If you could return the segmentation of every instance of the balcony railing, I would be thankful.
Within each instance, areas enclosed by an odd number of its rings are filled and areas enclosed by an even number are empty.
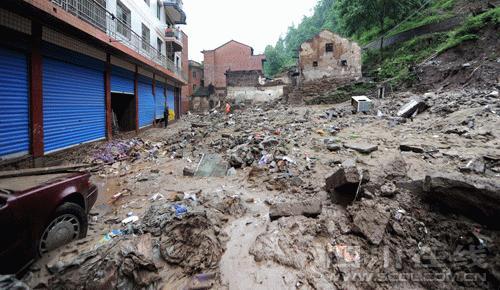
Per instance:
[[[174,38],[182,42],[182,33],[180,29],[176,28],[168,28],[165,33],[165,37],[166,37]]]
[[[70,13],[94,26],[138,53],[173,72],[179,77],[187,82],[187,75],[183,72],[182,68],[176,66],[174,62],[151,45],[149,40],[144,39],[132,30],[128,24],[119,19],[105,8],[105,0],[51,0],[51,2],[57,5],[61,8]]]

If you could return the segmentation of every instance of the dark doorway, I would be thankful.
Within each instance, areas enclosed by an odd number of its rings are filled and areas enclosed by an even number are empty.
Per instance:
[[[112,117],[112,121],[113,133],[126,132],[135,130],[135,120],[136,116],[135,107],[135,99],[134,95],[129,94],[115,93],[111,93]]]

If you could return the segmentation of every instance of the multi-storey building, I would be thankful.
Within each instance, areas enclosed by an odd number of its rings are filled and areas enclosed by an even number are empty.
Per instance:
[[[222,96],[226,95],[226,71],[262,71],[265,58],[265,54],[255,55],[253,48],[245,44],[232,40],[213,50],[201,51],[204,55],[204,69],[205,85],[214,85],[217,95]]]
[[[170,118],[179,117],[181,87],[188,82],[183,70],[184,49],[187,45],[187,37],[176,26],[187,23],[181,0],[5,0],[0,2],[0,119],[0,162],[26,156],[38,157],[81,144],[112,137],[117,128],[122,131],[138,130],[149,126],[162,119],[167,103],[171,111]]]
[[[194,94],[199,87],[203,87],[204,85],[204,76],[203,65],[198,62],[191,60],[189,60],[188,69],[188,84],[183,91],[183,96],[190,97]]]

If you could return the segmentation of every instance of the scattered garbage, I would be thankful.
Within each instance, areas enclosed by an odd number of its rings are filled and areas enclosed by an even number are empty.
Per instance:
[[[187,213],[188,211],[188,209],[184,206],[180,204],[175,204],[173,207],[173,208],[175,211],[175,215],[178,216],[178,217],[183,215]]]
[[[134,215],[130,216],[122,220],[121,223],[127,225],[125,224],[133,223],[139,221],[139,217]]]

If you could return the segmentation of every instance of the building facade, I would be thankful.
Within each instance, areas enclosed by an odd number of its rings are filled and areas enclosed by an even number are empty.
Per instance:
[[[265,55],[254,55],[253,48],[245,44],[232,40],[213,50],[203,51],[204,57],[204,71],[205,85],[214,85],[217,94],[221,95],[225,95],[226,87],[226,71],[263,71],[263,63],[265,60]]]
[[[167,103],[171,111],[170,118],[179,117],[181,87],[188,82],[182,67],[183,48],[182,34],[176,26],[187,22],[180,0],[20,0],[18,1],[0,1],[0,84],[0,162],[11,161],[19,157],[38,157],[85,143],[112,138],[114,131],[138,131],[162,119]]]
[[[342,80],[355,80],[361,78],[362,74],[361,67],[361,49],[357,43],[341,37],[330,31],[324,30],[310,40],[303,43],[300,48],[299,53],[299,69],[301,80],[306,82],[320,79],[324,77]]]
[[[188,96],[192,96],[197,90],[199,88],[204,86],[204,72],[203,65],[195,61],[191,60],[189,62],[188,89],[187,91],[188,95]]]

